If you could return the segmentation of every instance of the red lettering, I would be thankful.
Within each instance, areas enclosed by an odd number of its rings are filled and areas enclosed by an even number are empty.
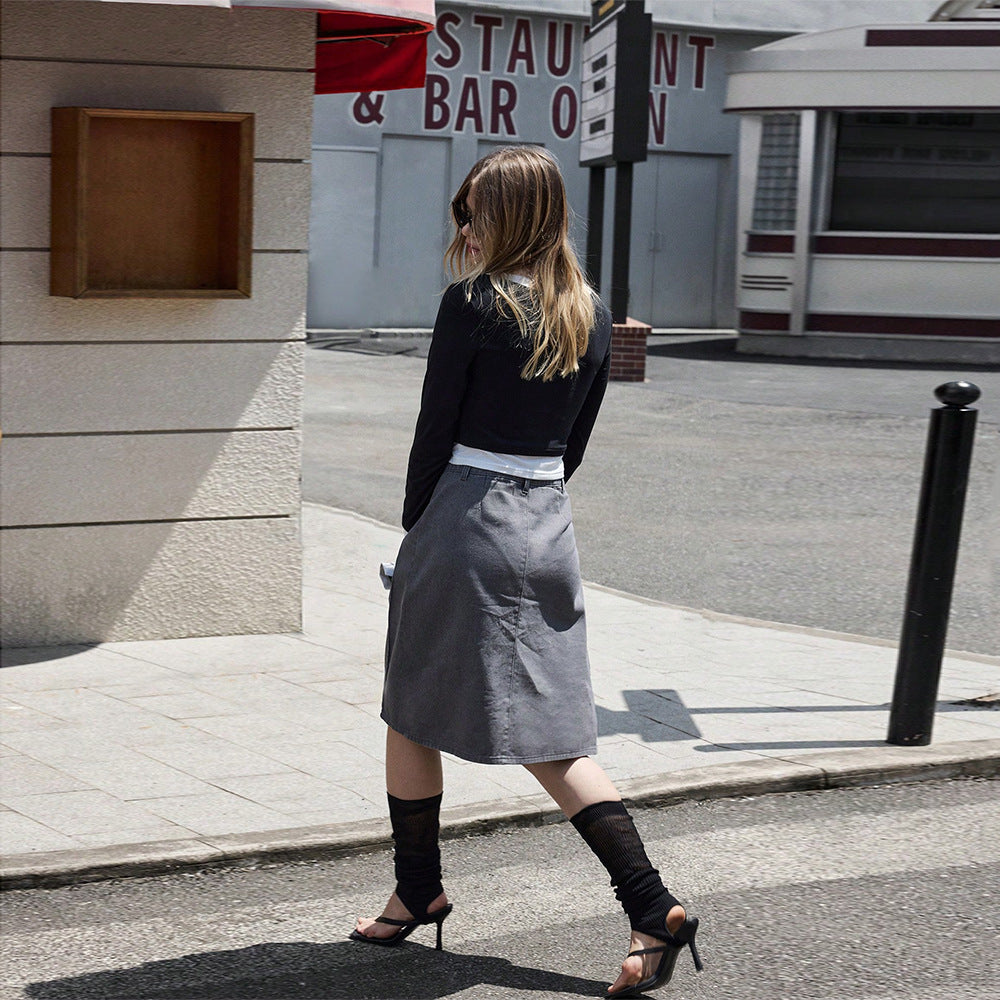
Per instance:
[[[449,51],[448,56],[439,51],[433,56],[433,62],[442,69],[450,69],[456,67],[460,62],[462,55],[461,43],[457,37],[449,33],[448,28],[461,26],[462,18],[454,12],[444,12],[437,19],[435,35],[438,39]]]
[[[652,138],[649,144],[660,146],[665,145],[668,95],[664,90],[649,94],[650,125],[652,132]]]
[[[557,137],[564,139],[570,138],[576,130],[578,117],[578,96],[575,87],[567,85],[562,85],[554,92],[552,101],[551,112],[552,128]]]
[[[654,86],[661,86],[665,78],[667,87],[676,87],[677,77],[679,35],[673,32],[669,37],[669,51],[668,46],[668,35],[663,32],[657,32],[655,36],[654,53]]]
[[[478,77],[465,77],[458,103],[458,110],[456,115],[454,128],[455,132],[461,132],[469,119],[473,122],[473,132],[481,134],[484,132],[484,125]]]
[[[450,84],[447,78],[441,75],[427,73],[424,93],[424,128],[428,130],[442,130],[447,128],[450,120],[450,110],[447,101],[450,90]]]
[[[536,75],[532,33],[530,20],[523,18],[517,18],[509,51],[506,72],[515,75],[518,62],[524,62],[526,74],[530,76]]]
[[[693,79],[693,87],[697,90],[705,89],[706,64],[707,50],[715,46],[715,40],[713,36],[688,35],[687,45],[696,49]]]
[[[493,31],[497,28],[502,27],[504,22],[503,17],[499,16],[480,14],[474,14],[472,20],[474,25],[481,29],[481,50],[480,71],[484,73],[492,72]]]
[[[570,72],[573,52],[573,35],[574,25],[570,22],[562,22],[562,50],[561,55],[557,56],[557,45],[560,22],[550,20],[547,24],[547,67],[549,74],[555,78],[564,77]]]
[[[490,135],[499,135],[501,121],[507,135],[512,137],[518,135],[513,119],[513,113],[517,105],[518,93],[515,84],[509,81],[493,79],[491,89],[490,122]]]

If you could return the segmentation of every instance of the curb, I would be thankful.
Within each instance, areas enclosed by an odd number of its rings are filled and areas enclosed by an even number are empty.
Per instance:
[[[679,803],[797,791],[808,791],[966,777],[994,778],[1000,775],[1000,738],[918,747],[875,746],[714,765],[622,782],[618,785],[624,800],[642,807],[667,806]],[[8,857],[0,865],[0,888],[7,890],[55,887],[116,878],[151,876],[192,869],[320,859],[390,848],[391,840],[385,818],[332,826],[310,827],[179,841],[163,841],[86,850],[25,854]],[[499,829],[562,822],[562,814],[545,794],[442,810],[442,837],[447,839],[480,835]]]

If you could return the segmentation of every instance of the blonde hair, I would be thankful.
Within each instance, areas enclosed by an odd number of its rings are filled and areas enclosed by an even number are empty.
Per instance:
[[[465,280],[467,295],[471,296],[472,283],[483,274],[490,278],[502,314],[509,308],[524,338],[532,342],[532,353],[521,371],[522,378],[547,380],[577,372],[595,321],[594,295],[584,276],[569,239],[569,212],[564,185],[556,160],[546,149],[536,146],[501,147],[476,163],[457,191],[453,204],[467,212],[467,200],[471,193],[476,203],[472,228],[480,253],[473,258],[457,217],[453,219],[457,230],[444,257],[453,280]],[[528,288],[508,279],[520,273],[532,278]]]

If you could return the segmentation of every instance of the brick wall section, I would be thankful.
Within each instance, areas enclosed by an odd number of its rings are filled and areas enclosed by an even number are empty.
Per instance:
[[[612,353],[610,379],[614,381],[627,381],[640,382],[645,380],[646,351],[647,337],[652,327],[628,317],[624,324],[614,324],[612,332]]]

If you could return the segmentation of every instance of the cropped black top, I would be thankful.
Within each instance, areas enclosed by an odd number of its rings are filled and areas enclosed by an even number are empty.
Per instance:
[[[604,303],[596,302],[596,322],[577,373],[564,377],[523,379],[519,373],[532,353],[512,315],[500,313],[495,290],[485,275],[474,282],[468,299],[464,282],[454,284],[445,291],[433,331],[416,430],[409,458],[402,523],[405,530],[412,528],[427,505],[456,442],[474,448],[515,455],[562,456],[567,480],[580,464],[606,389],[610,366],[611,317]]]

